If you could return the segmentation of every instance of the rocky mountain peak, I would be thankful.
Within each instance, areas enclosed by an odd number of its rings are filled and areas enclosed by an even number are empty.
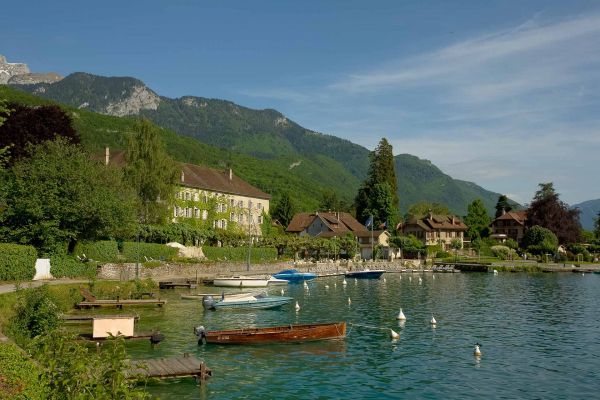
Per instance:
[[[19,85],[43,83],[52,83],[60,81],[63,77],[58,74],[50,72],[51,73],[31,73],[27,64],[23,63],[9,63],[4,56],[0,55],[0,84],[14,84]]]

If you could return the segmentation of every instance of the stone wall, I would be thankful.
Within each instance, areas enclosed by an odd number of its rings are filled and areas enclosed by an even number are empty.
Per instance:
[[[140,264],[138,274],[141,279],[151,278],[155,280],[169,278],[177,278],[210,279],[217,275],[262,275],[273,274],[284,269],[295,268],[302,272],[313,272],[318,274],[341,273],[348,270],[381,269],[392,272],[407,268],[420,269],[420,262],[416,260],[405,261],[404,265],[399,260],[390,262],[385,261],[352,263],[342,262],[300,263],[295,266],[293,262],[287,262],[251,265],[249,272],[245,263],[212,263],[184,264],[166,263],[158,267],[146,268]],[[125,264],[105,264],[99,267],[98,279],[110,279],[125,280],[136,279],[136,266],[134,262]]]

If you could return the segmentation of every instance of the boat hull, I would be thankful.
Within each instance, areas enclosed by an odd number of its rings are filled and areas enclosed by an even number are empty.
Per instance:
[[[385,274],[385,270],[370,270],[368,271],[357,271],[347,272],[345,273],[345,277],[349,278],[366,279],[379,279],[384,272]]]
[[[204,332],[204,337],[207,343],[222,344],[260,344],[283,343],[292,343],[321,340],[340,339],[344,338],[346,334],[346,322],[339,322],[336,323],[294,325],[280,326],[264,328],[252,328],[233,330],[210,331]]]
[[[263,309],[274,308],[282,306],[291,302],[294,299],[290,297],[267,297],[265,298],[261,298],[250,300],[243,299],[237,300],[230,300],[217,302],[212,306],[216,309]]]
[[[276,279],[283,279],[288,281],[292,283],[315,279],[317,275],[313,273],[302,273],[295,270],[285,270],[273,275]]]
[[[236,288],[245,287],[267,287],[269,281],[268,279],[256,278],[215,278],[213,282],[213,286],[222,287],[238,287]]]

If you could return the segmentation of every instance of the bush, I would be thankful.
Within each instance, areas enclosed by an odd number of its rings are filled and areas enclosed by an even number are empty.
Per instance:
[[[119,252],[117,241],[98,241],[96,242],[81,242],[77,244],[74,250],[74,254],[80,256],[85,255],[89,259],[102,262],[118,262],[120,253]]]
[[[123,242],[123,256],[126,262],[138,262],[138,244],[139,246],[139,261],[142,262],[146,261],[145,257],[149,259],[171,261],[178,253],[178,249],[161,244],[140,242]]]
[[[41,378],[43,370],[20,350],[16,345],[7,343],[0,343],[0,399],[44,399],[48,398],[47,387],[48,383]]]
[[[215,247],[203,246],[204,255],[211,261],[246,261],[248,258],[248,248],[244,247]],[[270,247],[251,247],[251,262],[256,263],[271,261],[277,260],[277,249]]]
[[[83,262],[74,258],[72,256],[60,254],[55,254],[50,257],[51,269],[51,274],[56,278],[61,278],[65,277],[70,278],[83,277],[90,278],[95,276],[97,271],[97,263],[93,262]]]
[[[516,251],[506,246],[500,245],[496,245],[491,247],[492,254],[496,257],[502,260],[506,260],[516,255]]]
[[[14,314],[9,322],[9,331],[18,343],[23,344],[32,338],[52,330],[58,327],[60,323],[59,316],[59,309],[53,300],[47,285],[42,286],[34,289],[24,290],[14,308]]]
[[[37,257],[37,252],[35,248],[31,246],[20,245],[7,243],[0,243],[0,281],[19,280],[31,280],[35,274],[35,264]]]
[[[451,256],[452,255],[448,252],[444,251],[438,251],[436,257],[437,258],[447,258]]]

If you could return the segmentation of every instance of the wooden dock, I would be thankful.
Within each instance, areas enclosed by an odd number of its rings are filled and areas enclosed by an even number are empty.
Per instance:
[[[116,300],[106,300],[82,301],[75,306],[78,308],[83,308],[106,307],[116,307],[121,309],[125,306],[133,306],[152,305],[156,305],[161,307],[168,302],[166,300],[156,299],[118,299]]]
[[[197,287],[196,283],[190,282],[191,281],[181,282],[166,281],[162,281],[160,282],[159,283],[159,289],[167,289],[184,288],[188,288],[193,289]]]
[[[126,376],[131,379],[140,378],[161,378],[159,379],[182,377],[194,377],[201,382],[212,375],[212,371],[200,360],[195,357],[187,355],[167,358],[138,360],[131,361],[131,365],[126,372]]]
[[[60,315],[60,319],[67,322],[91,321],[95,318],[101,317],[106,318],[133,318],[136,322],[140,319],[139,315],[116,314],[116,315],[99,314],[95,315]]]
[[[137,333],[132,336],[121,336],[126,340],[149,340],[153,345],[158,344],[164,339],[164,335],[157,331],[155,332],[141,332]],[[111,337],[104,337],[94,338],[91,333],[83,333],[78,335],[78,339],[83,340],[95,342],[103,342],[112,339]]]

